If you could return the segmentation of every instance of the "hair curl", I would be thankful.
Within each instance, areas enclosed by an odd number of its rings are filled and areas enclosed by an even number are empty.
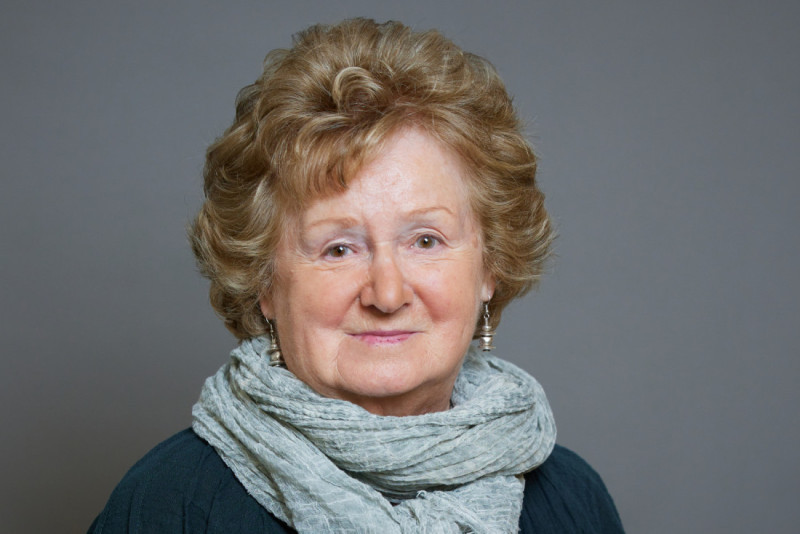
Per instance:
[[[202,274],[211,280],[210,301],[230,331],[241,339],[265,333],[266,325],[257,303],[273,281],[275,250],[287,224],[313,200],[342,191],[359,167],[380,151],[382,144],[398,127],[418,126],[461,156],[465,164],[471,207],[482,231],[484,263],[497,284],[489,306],[495,327],[506,304],[527,292],[540,278],[553,236],[542,193],[535,184],[536,158],[523,133],[505,86],[489,62],[456,46],[437,31],[416,32],[397,22],[378,23],[365,19],[352,19],[333,26],[315,25],[295,35],[291,50],[276,49],[267,55],[261,77],[238,92],[234,122],[207,150],[204,172],[205,201],[190,230],[191,244]]]

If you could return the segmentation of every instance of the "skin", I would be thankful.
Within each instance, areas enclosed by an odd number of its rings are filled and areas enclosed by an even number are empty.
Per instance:
[[[297,231],[289,232],[277,248],[275,281],[270,292],[259,301],[264,316],[275,321],[283,355],[288,369],[321,395],[354,402],[373,414],[403,416],[447,410],[454,383],[472,337],[483,302],[490,300],[495,283],[483,268],[481,234],[470,208],[461,161],[457,155],[420,130],[404,129],[391,136],[379,155],[358,172],[345,192],[315,201],[300,217]]]

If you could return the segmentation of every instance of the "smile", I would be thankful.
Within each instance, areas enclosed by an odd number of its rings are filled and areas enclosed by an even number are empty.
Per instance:
[[[391,345],[401,343],[405,341],[417,332],[414,331],[393,330],[391,331],[369,331],[353,334],[351,335],[362,342],[372,346],[379,345]]]

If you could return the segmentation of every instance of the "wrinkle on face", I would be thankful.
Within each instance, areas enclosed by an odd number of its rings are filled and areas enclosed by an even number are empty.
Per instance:
[[[480,313],[481,301],[490,299],[494,283],[483,267],[481,233],[472,213],[460,158],[424,133],[414,129],[397,132],[384,144],[384,151],[358,172],[345,192],[312,202],[280,245],[276,257],[276,284],[261,302],[264,314],[275,319],[288,369],[322,395],[349,400],[374,413],[402,415],[447,409],[450,393]]]

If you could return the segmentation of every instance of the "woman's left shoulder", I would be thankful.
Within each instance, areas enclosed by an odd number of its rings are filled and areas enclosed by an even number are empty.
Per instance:
[[[586,533],[620,533],[624,532],[620,519],[612,498],[598,473],[584,460],[574,452],[557,444],[550,456],[541,466],[525,475],[525,490],[522,513],[520,523],[521,532]]]

